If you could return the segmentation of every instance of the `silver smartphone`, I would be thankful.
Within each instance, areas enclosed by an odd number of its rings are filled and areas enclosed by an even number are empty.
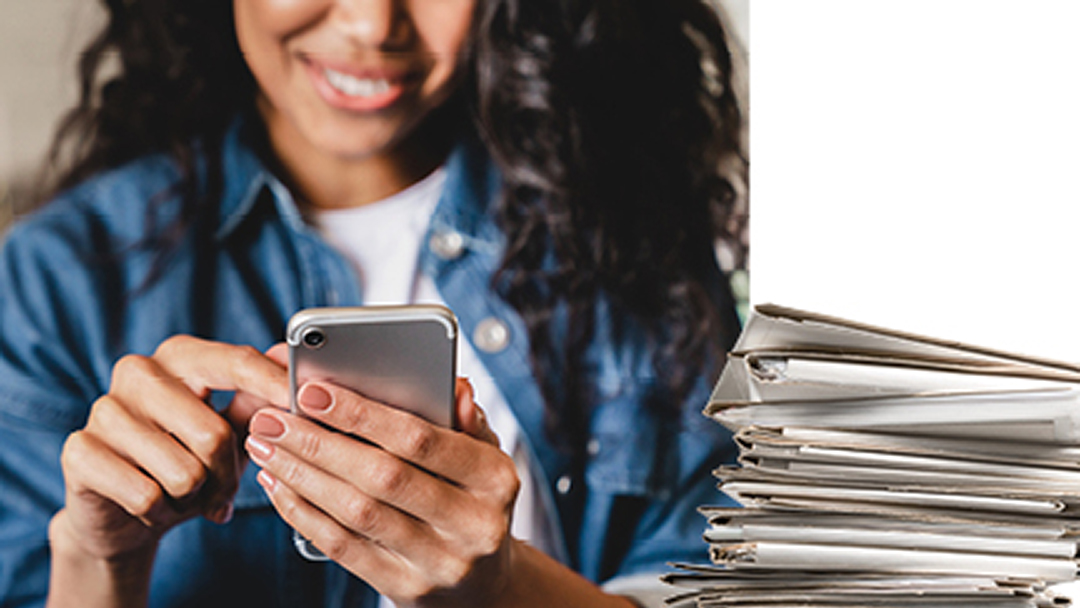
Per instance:
[[[309,380],[325,380],[353,390],[369,398],[410,411],[433,423],[446,427],[455,427],[454,389],[456,376],[458,328],[456,317],[448,308],[437,305],[404,305],[398,306],[334,307],[305,309],[295,314],[288,323],[289,373],[293,412],[300,412],[295,398],[299,387]],[[296,532],[293,538],[298,551],[309,560],[327,560],[326,556]]]

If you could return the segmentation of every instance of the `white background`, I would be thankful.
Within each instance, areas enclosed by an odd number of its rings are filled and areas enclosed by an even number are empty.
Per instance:
[[[751,203],[751,298],[754,303],[771,302],[986,346],[1080,362],[1080,186],[1080,2],[1065,0],[996,1],[992,0],[753,0],[750,9]]]

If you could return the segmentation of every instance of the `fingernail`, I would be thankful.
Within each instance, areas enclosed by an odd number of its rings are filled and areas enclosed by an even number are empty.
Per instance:
[[[274,477],[264,470],[260,470],[257,475],[257,481],[267,492],[271,492],[276,484],[276,481]]]
[[[232,519],[234,515],[234,504],[230,501],[219,506],[212,512],[211,519],[217,523],[223,525],[229,523]]]
[[[259,463],[265,462],[269,460],[273,453],[273,447],[261,441],[253,436],[249,435],[245,442],[248,451],[253,460]]]
[[[260,411],[251,419],[250,429],[251,433],[269,439],[275,439],[281,437],[286,431],[285,425],[273,415]]]
[[[298,396],[299,402],[304,409],[311,412],[320,413],[327,411],[333,404],[333,400],[331,394],[320,386],[309,384],[303,387]]]

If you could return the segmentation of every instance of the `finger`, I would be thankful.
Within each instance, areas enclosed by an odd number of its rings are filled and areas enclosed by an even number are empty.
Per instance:
[[[129,354],[115,365],[112,393],[117,400],[132,408],[134,414],[140,416],[163,432],[171,435],[208,470],[208,478],[201,492],[203,502],[209,511],[219,510],[223,516],[239,483],[240,463],[236,437],[229,423],[209,407],[183,383],[161,366],[157,360]]]
[[[298,394],[298,403],[305,414],[336,429],[361,437],[378,445],[393,454],[420,467],[468,488],[483,490],[503,487],[510,477],[517,478],[511,461],[508,466],[498,448],[463,433],[440,427],[406,411],[376,402],[330,383],[311,381],[303,385]]]
[[[367,538],[414,563],[424,555],[443,552],[439,537],[433,533],[429,525],[365,493],[361,489],[298,457],[279,445],[261,444],[255,435],[247,439],[252,461],[306,501],[333,518],[336,522],[351,532]]]
[[[266,407],[274,407],[284,410],[290,409],[284,404],[275,404],[257,395],[248,392],[238,391],[229,405],[222,413],[234,428],[234,432],[241,438],[246,437],[248,424],[255,412]],[[286,370],[288,362],[288,346],[284,343],[277,343],[266,352],[266,356]]]
[[[368,495],[436,528],[448,531],[444,535],[468,532],[470,522],[481,514],[483,507],[478,500],[463,489],[422,470],[378,447],[344,434],[328,430],[304,418],[268,410],[260,413],[252,420],[252,434],[246,444],[253,460],[261,466],[274,454],[283,453],[286,459],[290,453]],[[329,504],[305,492],[300,492],[320,506]],[[290,482],[291,488],[300,489]]]
[[[113,397],[106,395],[94,404],[87,427],[91,434],[133,465],[141,469],[163,488],[165,493],[174,500],[181,503],[192,499],[206,481],[207,471],[201,462],[170,435],[134,416]]]
[[[179,379],[201,398],[205,399],[211,390],[238,391],[250,394],[279,407],[287,408],[289,404],[289,389],[287,371],[282,364],[250,346],[228,344],[203,340],[189,336],[175,336],[162,343],[153,356],[170,374]]]
[[[69,436],[60,455],[67,487],[75,495],[94,494],[118,506],[148,527],[167,526],[183,517],[169,505],[159,485],[89,432],[77,430]]]
[[[487,418],[482,408],[475,401],[475,391],[470,381],[466,378],[458,377],[456,381],[455,389],[456,401],[456,418],[462,431],[472,436],[496,447],[500,446],[499,438],[489,426]]]
[[[287,370],[289,364],[288,345],[283,342],[274,344],[266,353],[266,356]]]
[[[289,384],[285,366],[249,346],[241,346],[203,340],[188,336],[176,336],[162,343],[153,357],[166,372],[178,379],[201,399],[205,399],[211,390],[236,391],[237,395],[224,413],[225,419],[236,429],[227,441],[228,449],[212,449],[227,442],[219,426],[204,415],[199,417],[204,421],[197,429],[188,430],[181,439],[186,443],[191,440],[202,446],[187,444],[201,456],[209,456],[208,468],[219,482],[207,499],[210,518],[227,519],[231,511],[231,502],[243,465],[235,437],[244,433],[251,415],[257,410],[272,405],[287,409],[289,402]]]
[[[294,529],[310,541],[327,556],[373,586],[383,595],[397,595],[402,586],[401,582],[415,577],[415,572],[402,558],[374,541],[347,529],[337,521],[308,502],[264,469],[258,473],[257,479],[281,517]]]
[[[245,437],[252,417],[258,411],[265,408],[271,408],[285,411],[287,409],[266,401],[259,397],[246,392],[237,392],[230,404],[220,413],[232,427],[237,436],[241,438]]]

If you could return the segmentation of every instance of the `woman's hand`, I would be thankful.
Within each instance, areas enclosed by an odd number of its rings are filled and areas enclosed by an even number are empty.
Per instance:
[[[183,336],[166,340],[151,357],[128,355],[115,364],[110,392],[93,403],[86,427],[68,436],[61,458],[66,490],[65,507],[54,517],[49,529],[55,560],[50,605],[61,604],[53,592],[72,589],[80,572],[89,576],[92,571],[78,567],[91,562],[114,565],[132,562],[139,578],[147,575],[159,538],[170,528],[199,514],[223,524],[232,516],[232,502],[246,459],[238,441],[254,411],[267,405],[288,406],[288,382],[280,351],[265,355],[251,348],[211,342]],[[212,390],[236,391],[236,396],[223,416],[215,412],[205,402]],[[84,596],[84,605],[95,605]]]
[[[485,605],[508,584],[511,566],[510,520],[519,485],[513,461],[498,448],[498,441],[473,400],[472,390],[466,380],[457,381],[457,419],[463,432],[437,427],[412,414],[367,399],[329,383],[309,382],[300,389],[299,403],[308,417],[351,435],[330,431],[309,420],[276,410],[261,410],[252,418],[247,448],[252,460],[263,468],[258,477],[282,517],[329,556],[402,606]]]

